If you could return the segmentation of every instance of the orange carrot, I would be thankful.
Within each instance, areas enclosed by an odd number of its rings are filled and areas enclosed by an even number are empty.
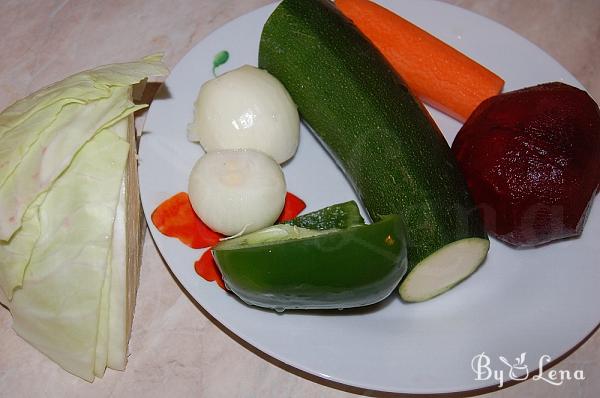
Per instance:
[[[300,198],[289,192],[287,192],[286,195],[283,210],[277,221],[279,223],[290,221],[298,215],[306,208],[306,204]]]
[[[188,194],[184,192],[180,192],[160,204],[154,211],[151,216],[152,221],[159,231],[167,236],[178,238],[184,244],[195,249],[208,247],[216,245],[223,236],[215,232],[203,223],[195,213],[190,203]]]
[[[222,288],[227,290],[217,265],[212,254],[211,247],[217,244],[223,235],[215,232],[203,223],[193,210],[187,193],[180,192],[160,204],[154,211],[151,216],[152,221],[159,231],[167,236],[177,238],[183,243],[192,248],[208,248],[194,264],[195,272],[204,279],[210,282],[214,281]],[[300,198],[287,191],[285,199],[284,208],[277,222],[288,221],[296,217],[307,205]]]
[[[214,281],[223,289],[227,290],[223,281],[222,276],[215,261],[210,248],[203,253],[199,259],[194,263],[194,267],[197,274],[207,281]]]
[[[499,93],[505,82],[494,73],[415,25],[390,11],[368,0],[336,0],[336,5],[341,12],[352,21],[359,29],[380,51],[396,71],[405,81],[411,90],[426,103],[464,122],[476,107],[484,100]]]

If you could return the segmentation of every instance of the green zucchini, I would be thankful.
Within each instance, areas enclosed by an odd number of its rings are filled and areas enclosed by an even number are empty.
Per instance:
[[[377,223],[357,226],[340,230],[323,230],[307,229],[285,224],[281,224],[219,243],[211,250],[227,287],[246,303],[282,311],[286,309],[343,309],[374,304],[389,296],[396,287],[406,271],[407,266],[404,228],[400,216],[395,215],[385,217]]]
[[[354,200],[337,204],[302,215],[284,223],[291,225],[308,229],[328,230],[329,229],[345,229],[354,226],[364,224],[364,220],[361,215],[357,204]]]
[[[349,20],[336,10],[332,2],[325,0],[284,0],[274,11],[263,28],[259,53],[259,66],[267,70],[284,84],[297,105],[301,115],[348,175],[371,219],[375,222],[388,214],[401,214],[407,227],[409,272],[399,288],[401,297],[408,301],[423,301],[446,291],[475,271],[483,261],[489,248],[489,242],[478,213],[467,190],[467,186],[445,139],[425,109],[383,57]]]

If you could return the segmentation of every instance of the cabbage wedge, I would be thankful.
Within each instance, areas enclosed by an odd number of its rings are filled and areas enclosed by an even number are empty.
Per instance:
[[[40,226],[40,237],[34,247],[23,281],[23,287],[14,292],[10,305],[14,323],[13,327],[18,334],[67,370],[87,380],[93,380],[96,356],[96,345],[99,333],[103,285],[110,257],[111,237],[122,177],[128,151],[128,144],[109,131],[100,132],[89,144],[84,146],[64,175],[56,182],[39,209]]]
[[[136,169],[133,112],[144,107],[132,102],[132,86],[152,76],[164,76],[167,72],[159,56],[150,56],[136,62],[109,65],[80,73],[45,88],[12,105],[0,113],[0,300],[11,312],[15,332],[68,371],[88,381],[102,377],[107,366],[122,371],[125,367],[139,272],[141,227]]]

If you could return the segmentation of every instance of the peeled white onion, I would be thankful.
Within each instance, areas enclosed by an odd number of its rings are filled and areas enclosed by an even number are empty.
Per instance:
[[[192,141],[198,141],[207,152],[216,150],[245,148],[259,150],[269,155],[279,163],[283,163],[294,155],[298,147],[300,126],[297,108],[284,86],[268,72],[249,65],[245,65],[209,81],[202,86],[195,104],[194,120],[188,127],[188,138]]]
[[[225,150],[207,153],[197,161],[191,172],[189,179],[188,191],[192,207],[201,220],[213,230],[229,236],[242,232],[252,232],[274,224],[283,209],[286,192],[286,186],[282,169],[272,158],[261,152],[253,150]]]

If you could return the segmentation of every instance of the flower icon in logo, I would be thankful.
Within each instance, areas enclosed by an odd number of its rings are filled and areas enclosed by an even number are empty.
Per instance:
[[[529,375],[528,367],[525,363],[525,359],[526,353],[524,352],[520,354],[520,356],[515,358],[515,363],[511,364],[504,356],[499,356],[500,361],[509,367],[509,375],[510,379],[515,380],[526,380]],[[524,373],[520,376],[517,375],[522,372]]]

